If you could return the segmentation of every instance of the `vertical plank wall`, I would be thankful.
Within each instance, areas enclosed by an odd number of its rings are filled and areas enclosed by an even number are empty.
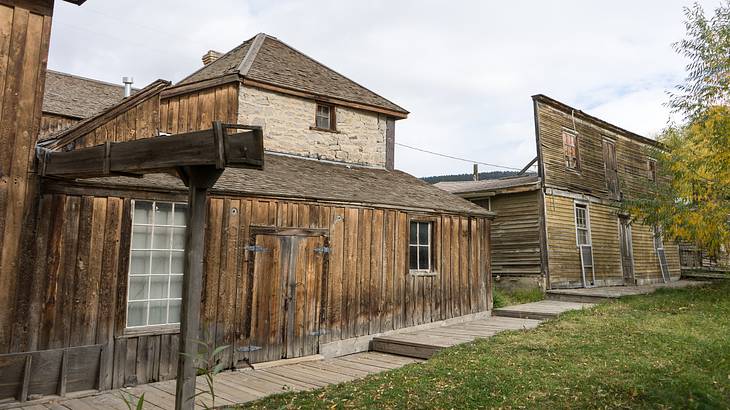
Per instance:
[[[329,229],[329,245],[332,250],[328,260],[326,296],[322,343],[400,328],[487,310],[490,306],[489,239],[490,221],[482,218],[454,215],[426,215],[434,221],[436,275],[427,277],[410,276],[407,264],[409,214],[399,210],[333,206],[317,203],[221,196],[209,198],[209,212],[207,224],[203,300],[201,312],[202,330],[217,346],[248,346],[253,322],[261,318],[252,317],[250,305],[254,292],[248,267],[251,256],[244,248],[249,245],[251,225]],[[117,387],[173,378],[176,373],[178,334],[176,328],[144,334],[125,334],[128,260],[131,223],[131,198],[47,193],[40,200],[38,238],[35,251],[37,263],[28,283],[31,292],[20,303],[27,318],[16,317],[13,344],[27,351],[92,344],[106,344],[107,364],[102,379],[104,388]],[[222,360],[232,367],[247,356],[229,349]]]
[[[238,108],[238,83],[234,82],[186,94],[169,97],[163,97],[160,102],[160,125],[161,131],[173,134],[178,133],[207,129],[211,128],[213,121],[221,121],[227,123],[236,123]]]
[[[28,290],[18,283],[18,278],[26,278],[24,258],[33,234],[32,220],[35,210],[37,178],[33,170],[34,148],[40,124],[41,108],[50,34],[52,7],[52,1],[19,1],[0,4],[0,148],[0,239],[0,329],[0,354],[15,349],[11,345],[12,321],[16,289],[21,294]]]

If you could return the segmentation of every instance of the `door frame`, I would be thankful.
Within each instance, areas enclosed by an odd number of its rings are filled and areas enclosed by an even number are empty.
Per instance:
[[[630,217],[627,215],[618,215],[618,230],[619,247],[623,280],[625,285],[636,285],[635,270],[635,265],[633,247],[632,231]],[[626,264],[624,260],[624,255],[623,251],[625,247],[629,251],[629,255],[625,256],[630,259],[631,273],[630,278],[627,277],[625,269]],[[629,243],[624,244],[624,232],[626,235],[626,239]]]
[[[248,242],[243,246],[256,246],[256,237],[259,235],[278,236],[287,237],[293,236],[308,237],[323,237],[323,247],[329,250],[330,230],[323,228],[309,228],[285,227],[254,225],[250,225]],[[322,328],[326,323],[327,318],[326,314],[328,305],[329,263],[329,258],[328,251],[323,252],[322,269],[322,279],[320,295],[320,306],[318,314],[318,328]],[[247,289],[245,289],[247,310],[252,312],[253,292],[253,286],[255,286],[254,274],[256,253],[255,251],[245,250],[250,253],[247,259],[247,274],[250,278]],[[250,330],[252,318],[250,314],[243,328]],[[284,331],[286,332],[288,326],[285,326]],[[249,333],[248,338],[252,337]]]

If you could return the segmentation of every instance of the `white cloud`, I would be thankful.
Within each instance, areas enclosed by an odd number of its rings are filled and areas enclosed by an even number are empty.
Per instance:
[[[199,67],[201,55],[209,49],[225,51],[261,31],[274,35],[323,63],[410,110],[410,119],[398,121],[396,139],[404,143],[486,162],[521,167],[535,155],[531,94],[543,93],[623,127],[644,134],[653,134],[666,124],[665,91],[682,79],[684,63],[669,46],[683,36],[682,9],[689,1],[673,0],[593,2],[563,0],[544,2],[522,0],[509,2],[461,1],[276,1],[146,1],[121,0],[113,2],[90,1],[79,8],[59,1],[56,9],[49,67],[114,82],[124,75],[134,75],[139,86],[158,78],[178,80]],[[469,171],[471,165],[398,148],[395,165],[418,176]],[[712,1],[705,1],[708,11],[716,4]]]

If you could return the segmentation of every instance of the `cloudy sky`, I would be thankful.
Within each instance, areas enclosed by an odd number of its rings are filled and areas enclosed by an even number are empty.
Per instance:
[[[519,168],[535,156],[531,94],[543,93],[637,133],[652,136],[667,123],[666,92],[682,79],[685,62],[670,47],[684,35],[682,7],[690,4],[687,0],[541,1],[378,1],[346,1],[184,0],[114,1],[90,0],[80,7],[57,1],[48,68],[117,83],[124,74],[134,76],[138,88],[158,78],[178,81],[201,65],[201,57],[208,49],[227,51],[261,31],[274,36],[411,111],[408,119],[397,122],[396,142],[473,160]],[[418,176],[471,172],[471,164],[396,147],[396,167]],[[719,4],[715,1],[701,1],[707,12]]]

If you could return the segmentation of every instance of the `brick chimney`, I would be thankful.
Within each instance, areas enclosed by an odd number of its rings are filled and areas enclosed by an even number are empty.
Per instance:
[[[202,56],[202,61],[204,65],[205,66],[209,65],[223,55],[223,53],[217,51],[211,50],[210,49],[207,53]]]

